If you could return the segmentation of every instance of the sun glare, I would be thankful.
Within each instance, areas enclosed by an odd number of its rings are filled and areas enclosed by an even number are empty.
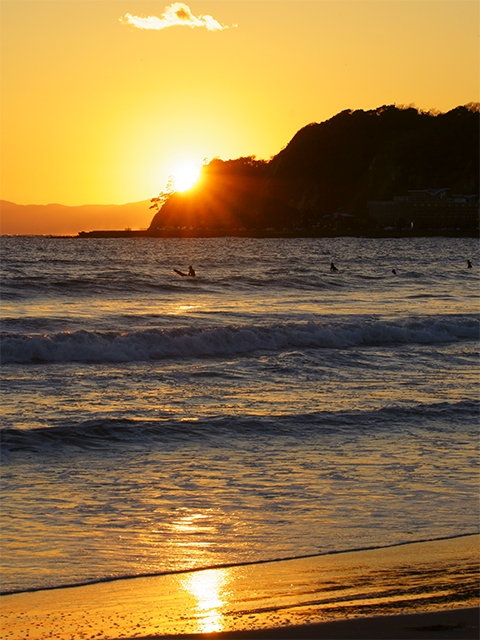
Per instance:
[[[191,189],[198,181],[200,177],[201,167],[193,162],[185,161],[176,165],[173,171],[172,177],[174,189],[181,192]]]
[[[193,595],[196,600],[196,608],[193,612],[197,620],[199,633],[214,633],[221,632],[224,627],[224,609],[226,604],[222,598],[226,592],[225,587],[228,580],[228,570],[224,569],[216,569],[192,573],[183,581],[183,585],[186,591]]]

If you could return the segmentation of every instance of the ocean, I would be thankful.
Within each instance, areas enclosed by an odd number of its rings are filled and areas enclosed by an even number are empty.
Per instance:
[[[456,238],[205,239],[1,237],[2,486],[1,533],[3,594],[199,568],[371,548],[478,533],[479,321],[479,240]],[[172,269],[187,270],[191,264],[198,276],[181,278]]]

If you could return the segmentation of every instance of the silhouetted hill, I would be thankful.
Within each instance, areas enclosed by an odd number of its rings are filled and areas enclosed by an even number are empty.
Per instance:
[[[367,225],[367,201],[372,200],[389,200],[415,189],[450,188],[452,194],[479,194],[479,104],[469,104],[443,114],[426,113],[413,108],[398,108],[392,105],[369,111],[343,111],[327,121],[308,125],[300,130],[285,148],[268,162],[249,157],[225,162],[217,159],[204,167],[201,185],[189,192],[170,195],[152,221],[149,231],[154,234],[170,229],[189,229],[206,230],[319,228],[326,225],[326,216],[339,212],[353,216],[349,224],[359,227]]]
[[[80,235],[100,237],[130,235],[256,235],[309,233],[316,235],[345,232],[362,233],[386,227],[384,214],[382,224],[368,217],[368,201],[392,201],[395,196],[406,196],[409,190],[450,190],[448,194],[474,194],[479,195],[479,133],[480,105],[472,103],[444,114],[418,111],[414,108],[400,108],[390,105],[371,110],[343,111],[325,122],[309,124],[296,133],[288,145],[269,161],[257,160],[254,156],[225,161],[216,158],[203,167],[201,181],[197,187],[185,193],[166,194],[158,202],[160,209],[154,216],[147,231],[127,231],[134,220],[144,220],[147,227],[150,201],[121,205],[87,205],[76,207],[60,205],[19,205],[4,201],[0,201],[1,233],[73,235],[84,229],[104,229]],[[449,228],[473,231],[478,227],[478,205],[471,199],[460,208],[469,211],[461,223],[456,224],[454,204],[445,214],[445,206],[439,224],[430,223],[441,205],[422,205],[422,225],[415,224],[416,229],[443,229],[447,220]],[[395,207],[391,211],[419,211],[418,207]],[[399,220],[395,224],[399,230],[405,220]]]
[[[372,111],[344,111],[324,123],[309,125],[298,132],[286,148],[272,160],[271,165],[276,177],[287,183],[287,196],[293,198],[297,206],[323,213],[341,210],[347,213],[366,213],[366,200],[388,200],[409,190],[448,187],[455,193],[478,193],[479,113],[466,107],[460,107],[445,114],[436,115],[420,112],[413,108],[401,109],[391,106],[384,106]]]

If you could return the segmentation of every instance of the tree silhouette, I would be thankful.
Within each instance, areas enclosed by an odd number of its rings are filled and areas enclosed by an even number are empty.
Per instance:
[[[161,208],[169,199],[175,192],[173,181],[173,177],[169,175],[166,185],[165,189],[159,193],[158,197],[151,198],[150,202],[152,203],[149,208],[151,209],[155,209],[158,214]]]

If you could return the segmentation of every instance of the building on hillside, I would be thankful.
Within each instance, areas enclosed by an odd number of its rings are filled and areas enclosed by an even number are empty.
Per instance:
[[[479,224],[479,202],[478,195],[467,195],[461,194],[449,195],[450,188],[437,189],[409,190],[406,196],[395,196],[392,201],[371,201],[367,202],[369,217],[381,227],[429,229],[433,230],[452,229],[477,229]]]

